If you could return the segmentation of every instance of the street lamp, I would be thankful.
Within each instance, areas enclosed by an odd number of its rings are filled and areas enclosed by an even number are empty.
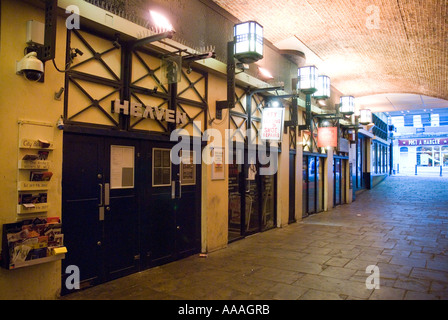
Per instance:
[[[305,66],[307,67],[302,67],[298,69],[298,80],[297,89],[310,96],[317,91],[318,85],[318,71],[317,67],[313,66]]]
[[[235,106],[235,76],[236,64],[235,59],[237,59],[240,64],[246,64],[253,63],[263,58],[263,27],[255,21],[248,21],[234,25],[234,40],[227,43],[227,100],[223,101],[216,101],[216,119],[222,119],[222,109],[233,109]]]
[[[234,26],[234,57],[243,63],[253,63],[263,58],[263,27],[255,21],[247,21]]]
[[[319,75],[318,78],[317,86],[317,90],[313,95],[313,97],[317,100],[324,100],[329,98],[331,94],[330,85],[330,78],[327,76],[323,75]]]
[[[344,114],[345,115],[351,115],[353,114],[355,110],[355,106],[354,97],[352,96],[343,96],[341,97],[340,98],[340,113]]]
[[[373,122],[372,115],[372,113],[370,109],[362,109],[361,111],[360,109],[360,114],[359,123],[365,125],[367,125]]]
[[[311,143],[310,148],[311,152],[314,149],[313,136],[312,111],[311,113],[311,96],[317,91],[318,83],[318,71],[317,67],[313,66],[306,66],[298,69],[298,74],[297,91],[305,92],[306,98],[306,110],[305,125],[299,125],[299,131],[304,130],[310,130],[310,141]]]

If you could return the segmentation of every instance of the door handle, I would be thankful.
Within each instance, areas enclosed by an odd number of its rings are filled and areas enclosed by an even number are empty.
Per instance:
[[[110,204],[110,183],[106,183],[105,186],[104,200],[104,204],[105,206],[109,206]]]
[[[179,194],[178,198],[181,199],[182,195],[182,183],[180,177],[178,181],[179,185]]]
[[[101,184],[99,184],[100,190],[100,201],[98,205],[100,207],[102,207],[104,205],[103,202],[103,185]]]
[[[172,181],[171,186],[171,198],[174,199],[176,198],[176,185],[175,181]]]
[[[99,221],[104,221],[105,219],[105,213],[104,208],[105,210],[104,206],[100,206],[102,207],[99,207]]]

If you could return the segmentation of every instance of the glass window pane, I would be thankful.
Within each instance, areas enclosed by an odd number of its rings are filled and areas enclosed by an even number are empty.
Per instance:
[[[318,191],[317,195],[318,193],[317,211],[319,212],[323,211],[324,207],[323,208],[324,196],[324,172],[323,174],[324,168],[324,162],[323,158],[317,158],[317,171]]]
[[[171,162],[170,158],[171,150],[169,149],[159,149],[153,148],[153,161],[152,166],[153,166],[152,170],[153,174],[153,186],[167,186],[171,185]]]
[[[302,171],[303,175],[302,182],[302,216],[306,216],[308,212],[307,208],[308,196],[307,198],[308,186],[308,182],[307,184],[308,178],[308,157],[304,155],[303,160],[303,164]]]
[[[274,227],[275,205],[274,190],[275,184],[274,182],[275,180],[273,175],[267,176],[261,176],[262,184],[262,229],[264,230],[269,229]]]
[[[315,162],[316,157],[309,157],[308,168],[308,212],[311,213],[315,213],[316,211],[315,203],[316,197],[315,198],[316,180],[316,160]]]
[[[230,241],[237,238],[241,236],[241,199],[239,179],[239,174],[240,176],[242,166],[237,164],[236,163],[236,156],[235,154],[233,163],[229,165],[229,182],[228,187],[229,197],[228,212],[229,216],[228,237]]]

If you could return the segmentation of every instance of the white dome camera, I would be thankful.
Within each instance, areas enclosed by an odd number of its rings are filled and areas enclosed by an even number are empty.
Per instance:
[[[37,52],[30,52],[24,56],[21,60],[16,63],[16,74],[25,76],[25,78],[31,81],[39,81],[44,73],[44,66],[42,61],[37,58]]]

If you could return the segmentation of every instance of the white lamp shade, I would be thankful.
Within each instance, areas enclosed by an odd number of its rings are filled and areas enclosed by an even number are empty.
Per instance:
[[[318,78],[317,87],[317,91],[312,95],[317,99],[327,99],[331,96],[330,89],[330,79],[329,77],[324,75],[319,75]]]
[[[241,23],[234,26],[234,55],[240,62],[247,63],[252,63],[257,61],[263,58],[263,27],[255,21],[249,21],[247,22]]]
[[[306,93],[315,93],[318,87],[318,71],[317,67],[313,66],[305,66],[307,67],[302,67],[298,69],[298,80],[297,89],[302,91]]]
[[[340,99],[340,111],[341,113],[350,115],[354,113],[355,109],[355,104],[354,97],[352,96],[342,96]]]
[[[373,122],[372,115],[372,114],[371,110],[367,109],[362,109],[361,111],[360,109],[360,114],[359,123],[365,125],[369,124]]]

